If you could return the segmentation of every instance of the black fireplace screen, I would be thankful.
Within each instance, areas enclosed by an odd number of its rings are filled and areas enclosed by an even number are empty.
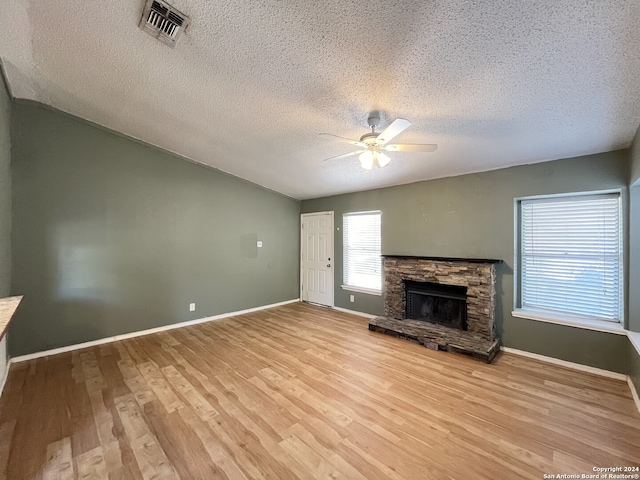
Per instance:
[[[405,319],[421,320],[467,331],[467,287],[461,286],[445,285],[427,282],[405,281],[406,304],[405,311]]]

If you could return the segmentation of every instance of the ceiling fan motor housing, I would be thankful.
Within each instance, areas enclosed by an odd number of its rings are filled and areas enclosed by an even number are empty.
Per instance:
[[[365,134],[360,137],[360,142],[370,145],[373,145],[380,134],[379,132],[372,132]]]
[[[367,120],[369,127],[371,127],[373,132],[379,125],[380,121],[380,117],[376,114],[372,113],[368,118]]]
[[[380,122],[380,118],[377,112],[372,112],[368,118],[367,122],[372,131],[360,137],[360,142],[364,143],[370,146],[370,147],[374,145],[376,140],[380,134],[380,132],[375,132],[375,130],[378,126]]]

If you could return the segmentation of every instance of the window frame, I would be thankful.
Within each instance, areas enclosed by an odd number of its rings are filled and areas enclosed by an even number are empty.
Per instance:
[[[626,320],[625,309],[625,253],[626,247],[625,240],[626,230],[624,200],[624,192],[620,189],[607,190],[521,197],[514,199],[514,266],[514,309],[511,313],[514,317],[564,325],[599,331],[604,331],[612,333],[625,334],[624,325]],[[608,320],[565,312],[556,312],[526,308],[522,307],[523,270],[522,265],[522,203],[528,201],[538,201],[564,199],[576,199],[602,196],[613,195],[618,197],[619,256],[619,294],[618,306],[620,319],[614,320]]]
[[[380,296],[382,295],[383,283],[382,252],[382,211],[378,210],[373,210],[369,211],[360,211],[343,213],[342,218],[343,223],[342,242],[342,246],[343,250],[342,255],[343,268],[342,269],[342,281],[341,288],[344,290]],[[380,247],[379,251],[380,273],[380,288],[376,289],[357,285],[348,284],[346,281],[347,270],[348,268],[346,259],[347,251],[347,243],[345,237],[347,231],[345,227],[345,221],[347,217],[360,216],[364,216],[366,215],[378,215],[380,227],[379,245]]]

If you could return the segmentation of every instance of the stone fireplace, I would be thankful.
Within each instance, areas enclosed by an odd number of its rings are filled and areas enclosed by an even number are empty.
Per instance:
[[[368,329],[418,342],[429,348],[466,354],[490,362],[500,348],[495,329],[495,264],[501,260],[441,258],[405,256],[384,256],[384,296],[384,316],[373,318]]]

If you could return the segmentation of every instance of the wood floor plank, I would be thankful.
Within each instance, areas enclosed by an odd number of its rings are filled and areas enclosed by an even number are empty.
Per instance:
[[[365,318],[301,303],[281,307],[98,346],[12,365],[0,403],[0,479],[80,478],[88,479],[179,479],[204,478],[236,480],[306,478],[391,479],[540,479],[546,474],[589,474],[595,466],[640,466],[640,417],[626,383],[502,352],[490,366],[462,356],[428,350],[414,343],[368,331]]]
[[[173,413],[177,408],[181,408],[185,405],[178,397],[158,368],[153,362],[145,362],[136,366],[159,400],[163,405],[168,413]]]
[[[153,391],[137,368],[132,360],[127,359],[118,361],[118,366],[125,384],[133,394],[138,404],[142,406],[154,400],[156,397]]]
[[[179,409],[178,412],[185,422],[194,432],[197,435],[208,454],[212,464],[221,471],[212,476],[212,478],[223,478],[231,480],[247,480],[247,476],[242,471],[220,441],[214,436],[212,432],[207,426],[206,422],[204,422],[190,409],[187,408],[183,409]]]
[[[139,468],[145,480],[161,478],[170,480],[179,478],[173,467],[169,462],[165,453],[160,446],[157,439],[150,429],[141,413],[139,408],[135,400],[132,395],[124,395],[126,396],[116,398],[115,403],[127,436],[129,440]]]
[[[206,422],[218,415],[217,411],[208,401],[205,397],[198,392],[196,388],[187,381],[173,365],[162,368],[162,372],[172,386],[181,394],[194,410],[200,419]]]
[[[100,446],[100,440],[94,418],[90,397],[85,385],[73,382],[68,382],[64,387],[64,398],[67,407],[69,428],[73,455],[79,455],[94,449]]]
[[[69,437],[62,439],[47,446],[47,460],[44,467],[43,480],[69,480],[73,479],[75,475],[73,465],[73,460],[71,450],[71,443]]]
[[[10,449],[10,453],[7,468],[7,478],[42,479],[43,467],[47,459],[47,450],[48,442],[38,435],[38,441],[34,442],[34,432],[41,432],[43,426],[46,422],[47,415],[46,406],[42,404],[46,398],[44,394],[46,381],[45,372],[46,359],[38,359],[29,363],[22,386],[19,391],[11,391],[21,396],[21,409],[10,412],[15,415],[16,423]],[[3,406],[2,422],[9,420],[4,417],[4,408]],[[13,368],[11,368],[9,373],[11,377]]]
[[[144,406],[144,416],[164,453],[175,470],[178,478],[221,478],[219,468],[211,462],[207,451],[199,440],[197,435],[184,421],[177,411],[167,414],[161,405],[156,402],[152,402]]]
[[[98,480],[108,478],[108,472],[102,447],[98,447],[83,453],[77,456],[77,464],[78,478],[82,480]]]
[[[102,390],[107,386],[101,371],[94,351],[91,350],[80,354],[80,358],[82,366],[83,375],[86,384],[87,390]]]
[[[106,408],[104,401],[102,392],[97,390],[90,393],[90,400],[92,407],[93,416],[97,429],[99,439],[104,451],[105,460],[110,469],[116,469],[122,466],[121,455],[119,444],[114,434],[114,419],[110,410]]]
[[[3,423],[0,427],[0,480],[3,480],[7,478],[7,471],[8,461],[12,438],[15,430],[16,420],[11,420]]]

